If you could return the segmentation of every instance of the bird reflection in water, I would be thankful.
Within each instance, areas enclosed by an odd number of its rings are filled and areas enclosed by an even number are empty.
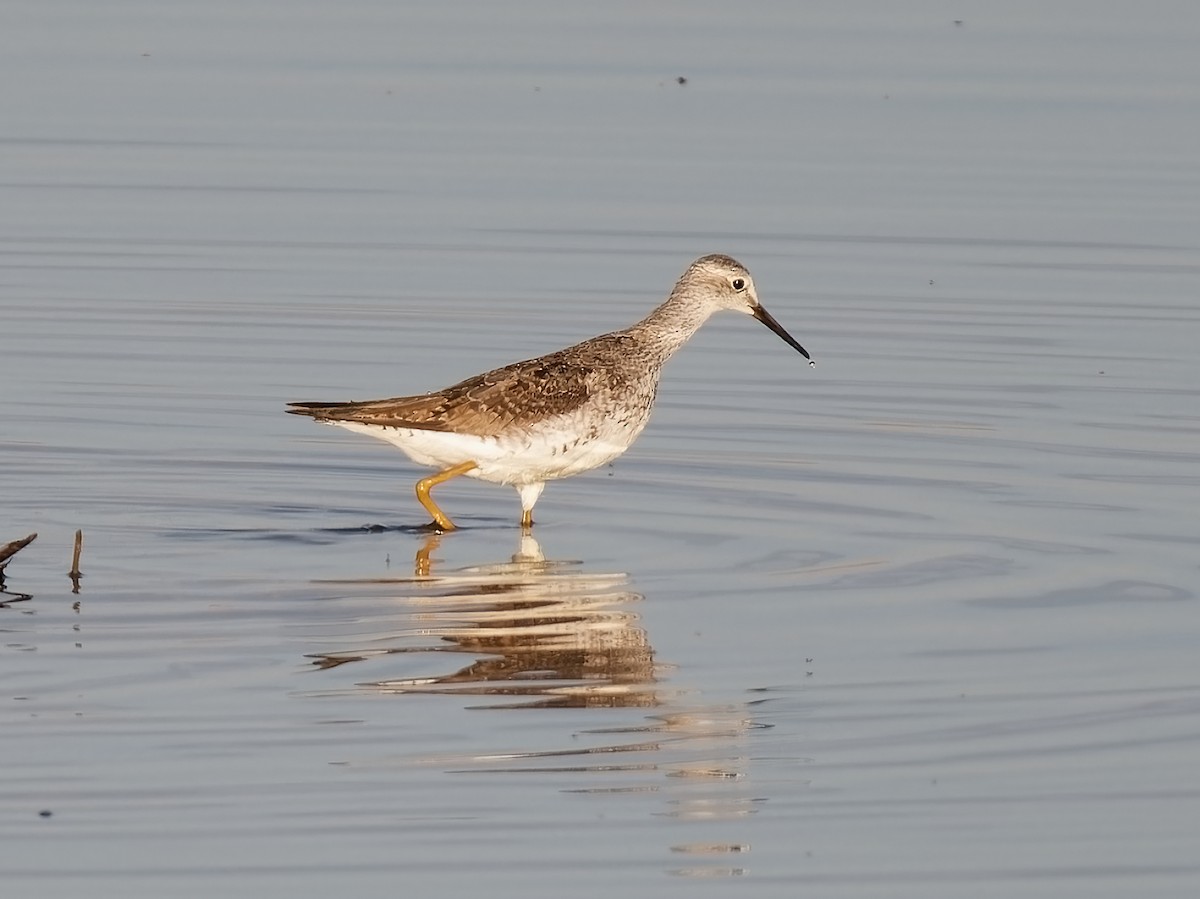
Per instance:
[[[747,869],[727,862],[751,851],[737,824],[756,814],[765,800],[746,776],[752,757],[748,744],[751,733],[766,725],[755,720],[749,703],[717,706],[694,702],[693,692],[660,685],[651,647],[632,607],[643,597],[627,589],[627,575],[586,573],[579,562],[548,561],[537,542],[525,534],[510,561],[441,572],[434,556],[440,538],[432,535],[416,554],[413,577],[352,583],[387,587],[385,603],[390,627],[398,614],[400,629],[372,641],[373,649],[317,653],[314,664],[327,668],[354,662],[394,666],[408,674],[358,685],[385,694],[441,694],[476,699],[475,708],[646,708],[629,721],[605,715],[597,728],[581,728],[578,716],[568,716],[572,731],[568,740],[551,721],[546,729],[521,729],[516,746],[464,749],[459,743],[443,752],[423,753],[420,761],[441,764],[448,774],[551,775],[566,792],[603,797],[652,798],[651,812],[657,821],[699,821],[711,839],[684,843],[670,836],[668,873],[685,878],[735,877]],[[447,673],[424,673],[447,659],[444,653],[466,654],[472,661]],[[479,739],[493,739],[486,728]]]
[[[408,607],[411,626],[392,637],[396,645],[381,649],[319,653],[312,656],[318,666],[328,667],[394,654],[463,653],[475,659],[452,673],[393,678],[362,684],[381,692],[397,694],[432,693],[509,697],[509,702],[489,703],[488,708],[651,707],[658,705],[653,651],[631,605],[643,597],[625,588],[627,574],[584,572],[579,562],[547,560],[535,538],[525,533],[511,561],[438,572],[434,555],[441,537],[430,536],[415,556],[413,578],[393,581],[406,592],[396,597]]]

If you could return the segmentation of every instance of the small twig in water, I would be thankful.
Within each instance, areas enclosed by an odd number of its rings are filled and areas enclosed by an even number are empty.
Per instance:
[[[68,575],[72,581],[73,585],[73,593],[78,593],[80,588],[79,582],[82,575],[79,569],[79,565],[83,541],[82,529],[77,529],[75,536],[72,567]]]
[[[0,578],[2,578],[2,573],[12,556],[20,550],[35,540],[38,536],[36,532],[22,539],[12,541],[0,547]]]

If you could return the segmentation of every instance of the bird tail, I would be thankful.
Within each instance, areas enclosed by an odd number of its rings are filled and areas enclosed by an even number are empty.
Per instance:
[[[338,411],[344,411],[356,404],[343,402],[290,402],[286,411],[290,414],[304,415],[319,420],[327,420],[338,417]]]

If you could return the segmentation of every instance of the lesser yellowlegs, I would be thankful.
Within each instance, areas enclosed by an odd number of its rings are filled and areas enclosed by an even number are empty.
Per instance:
[[[429,527],[446,532],[456,527],[429,495],[432,487],[461,475],[515,487],[521,500],[523,528],[532,525],[532,510],[547,481],[579,474],[610,462],[626,451],[648,422],[664,363],[718,310],[733,310],[752,315],[812,362],[808,352],[760,305],[750,273],[742,264],[725,255],[707,255],[693,262],[679,279],[666,301],[641,321],[626,329],[601,335],[562,350],[478,375],[448,388],[421,395],[356,402],[292,402],[288,411],[393,443],[416,462],[438,470],[416,484],[417,498],[434,519]]]

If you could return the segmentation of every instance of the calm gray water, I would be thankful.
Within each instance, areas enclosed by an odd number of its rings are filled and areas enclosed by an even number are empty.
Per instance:
[[[573,895],[959,896],[1193,896],[1200,888],[1200,612],[1200,364],[1200,27],[1190,4],[830,4],[403,5],[388,3],[150,4],[13,4],[0,43],[0,542],[40,534],[8,567],[0,619],[0,868],[6,895],[63,896]],[[416,468],[386,445],[282,414],[285,401],[413,394],[634,321],[660,300],[693,257],[719,250],[750,265],[765,306],[815,354],[815,370],[753,320],[719,316],[669,365],[652,426],[615,466],[546,488],[533,541],[521,540],[513,491],[460,479],[438,497],[463,530],[436,540],[417,533]],[[75,529],[85,532],[79,593],[66,577]]]

